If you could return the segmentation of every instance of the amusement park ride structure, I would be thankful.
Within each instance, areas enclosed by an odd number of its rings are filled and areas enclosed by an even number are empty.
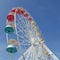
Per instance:
[[[38,27],[37,26],[34,20],[28,12],[24,9],[20,7],[16,7],[18,8],[12,8],[12,9],[9,13],[7,17],[7,20],[5,30],[6,34],[7,44],[8,45],[6,49],[7,52],[11,54],[12,54],[16,53],[18,48],[19,48],[21,52],[21,57],[17,60],[60,60],[55,56],[54,52],[53,54],[51,50],[50,52],[50,49],[45,45],[44,40],[42,37]],[[26,45],[30,47],[25,51],[27,52],[23,53],[22,45],[25,46]]]

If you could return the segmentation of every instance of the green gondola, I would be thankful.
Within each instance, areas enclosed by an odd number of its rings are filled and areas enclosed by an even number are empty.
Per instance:
[[[14,32],[14,28],[10,25],[7,25],[5,29],[5,32],[10,34]]]
[[[8,44],[7,50],[6,48],[7,52],[12,53],[16,53],[17,51],[17,49],[14,45],[10,44],[9,46]]]

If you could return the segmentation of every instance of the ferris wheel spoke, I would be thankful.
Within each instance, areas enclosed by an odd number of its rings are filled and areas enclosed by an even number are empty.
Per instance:
[[[18,35],[19,38],[20,36],[20,38],[28,40],[28,38],[27,37]]]
[[[29,38],[27,37],[28,35],[26,34],[28,33],[22,30],[21,30],[16,33],[19,33],[17,34],[22,33],[25,38]]]
[[[26,29],[32,29],[30,28],[33,26],[31,26],[29,21],[21,15],[23,22],[26,22],[25,26],[26,25],[27,26]],[[28,31],[29,31],[30,30],[28,30]]]
[[[29,27],[29,26],[28,25],[28,27]]]
[[[23,26],[27,24],[24,20],[21,15],[17,15],[19,20],[23,25]]]
[[[29,39],[29,36],[28,31],[25,32],[22,30],[21,29],[22,33],[25,33],[23,35],[24,37]],[[18,35],[20,33],[18,30]],[[28,36],[28,37],[27,38],[27,36]]]
[[[32,43],[29,43],[21,42],[20,45],[23,46],[29,46],[30,48],[31,44]]]
[[[16,33],[21,34],[20,36],[22,36],[22,34],[25,38],[29,38],[27,37],[28,35],[23,31],[21,30]]]
[[[18,27],[17,29],[19,34],[20,33],[21,33],[27,37],[27,31],[25,30],[26,31],[21,30],[20,31]]]
[[[26,26],[22,24],[21,24],[20,20],[17,25],[18,26],[19,26],[24,29],[25,27],[26,29]],[[19,24],[19,22],[20,22],[20,23]]]
[[[25,42],[20,41],[20,43],[23,47],[23,45],[28,46],[26,45],[31,46],[31,43]]]
[[[23,30],[22,26],[21,28],[17,28],[19,34],[19,32],[22,32],[26,34],[27,31],[25,29]],[[19,29],[20,29],[20,30],[19,31]]]
[[[23,26],[18,26],[18,28],[17,29],[27,34],[27,30],[22,27]],[[19,31],[18,30],[18,32],[19,32]]]
[[[21,15],[23,21],[25,25],[27,25],[29,21],[24,17]]]
[[[30,44],[28,40],[25,41],[26,40],[21,38],[20,39],[20,43],[23,44]],[[23,41],[21,40],[25,40]]]

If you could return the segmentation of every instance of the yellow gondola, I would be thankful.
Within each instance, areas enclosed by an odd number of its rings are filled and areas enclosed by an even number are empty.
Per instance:
[[[44,43],[44,39],[42,37],[40,40],[40,43]]]
[[[45,54],[48,55],[48,51],[45,51]]]
[[[32,26],[35,26],[35,22],[33,21],[31,22]]]
[[[37,36],[41,36],[40,31],[39,33],[38,31]]]
[[[38,30],[38,26],[37,28],[35,25],[34,30]]]

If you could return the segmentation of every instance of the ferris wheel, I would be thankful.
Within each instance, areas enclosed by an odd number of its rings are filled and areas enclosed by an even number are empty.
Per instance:
[[[7,52],[11,54],[13,54],[17,52],[18,51],[18,47],[19,48],[21,52],[21,56],[20,57],[18,60],[60,60],[55,56],[56,55],[52,53],[49,48],[45,45],[44,40],[42,37],[38,27],[35,22],[31,15],[24,9],[22,7],[18,7],[16,8],[12,8],[7,17],[6,25],[5,29],[6,35],[7,45],[8,45],[6,49]],[[27,52],[23,52],[24,50],[22,49],[26,46],[29,47],[26,51]]]

